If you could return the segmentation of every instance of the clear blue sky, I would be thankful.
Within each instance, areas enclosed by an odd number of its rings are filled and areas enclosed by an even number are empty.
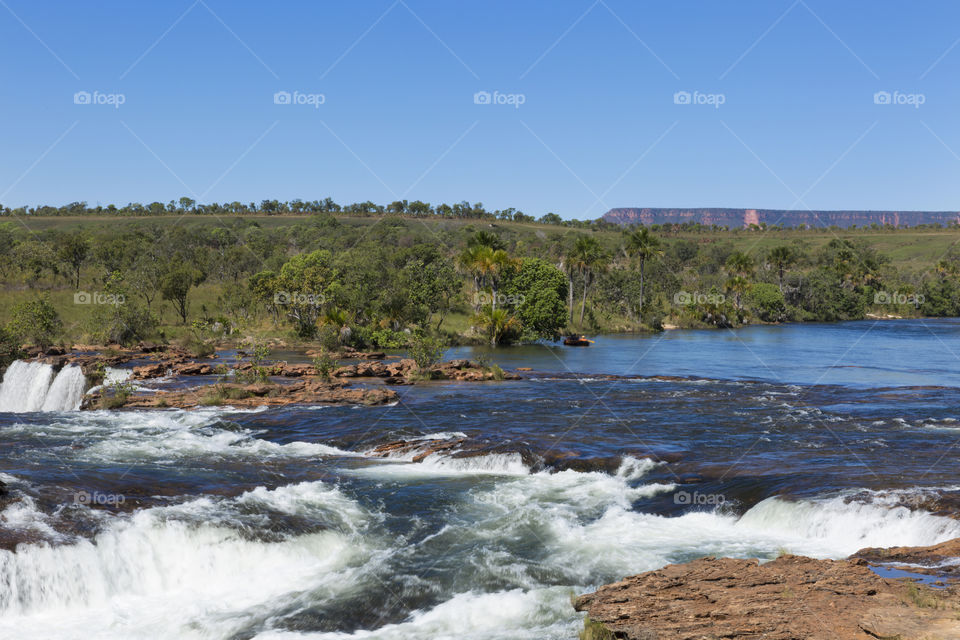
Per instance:
[[[463,2],[452,0],[252,2],[174,0],[146,2],[1,0],[0,5],[0,149],[0,202],[6,205],[169,201],[182,195],[215,201],[334,197],[340,203],[367,200],[481,201],[490,209],[513,206],[535,216],[552,210],[564,217],[593,218],[616,206],[709,206],[838,209],[960,210],[960,3],[862,0],[647,1]],[[274,103],[277,91],[323,94],[323,105]],[[75,92],[97,95],[122,94],[123,104],[74,104]],[[497,92],[523,104],[475,104],[475,92]],[[675,104],[679,90],[698,100],[724,104]],[[875,104],[879,90],[909,104]]]

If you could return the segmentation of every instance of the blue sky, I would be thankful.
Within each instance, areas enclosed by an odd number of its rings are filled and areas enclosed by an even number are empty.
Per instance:
[[[490,209],[514,206],[536,216],[552,210],[566,218],[594,218],[617,206],[958,210],[960,162],[960,3],[795,0],[638,2],[625,0],[533,2],[390,0],[267,3],[179,0],[152,3],[0,1],[0,148],[0,202],[9,205],[167,201],[185,195],[204,201],[334,198],[337,202],[410,200],[483,202]],[[274,95],[285,90],[297,104],[276,104]]]

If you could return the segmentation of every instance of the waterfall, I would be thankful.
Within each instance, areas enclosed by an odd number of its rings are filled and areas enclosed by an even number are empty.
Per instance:
[[[52,365],[39,362],[15,361],[8,368],[0,385],[0,412],[68,411],[79,409],[86,384],[86,379],[80,367],[75,365],[65,366],[54,378],[54,369]]]

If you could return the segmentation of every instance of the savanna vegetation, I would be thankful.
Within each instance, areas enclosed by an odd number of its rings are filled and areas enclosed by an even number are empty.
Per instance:
[[[347,345],[359,348],[415,348],[426,363],[442,344],[476,342],[496,344],[555,339],[568,332],[656,331],[666,327],[735,327],[746,323],[859,319],[870,315],[915,316],[960,316],[960,252],[952,249],[960,234],[956,228],[781,229],[777,228],[721,229],[689,224],[620,228],[601,221],[564,221],[550,213],[537,220],[513,209],[487,213],[480,204],[438,205],[404,201],[382,206],[364,203],[342,207],[329,200],[203,206],[184,198],[166,205],[91,208],[82,203],[58,208],[0,209],[0,267],[0,346],[9,354],[25,342],[45,347],[61,343],[131,344],[141,341],[176,341],[202,351],[214,343],[262,340],[317,344],[331,350]]]

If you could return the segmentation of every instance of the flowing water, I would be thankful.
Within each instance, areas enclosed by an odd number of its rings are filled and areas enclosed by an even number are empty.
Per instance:
[[[705,555],[774,558],[782,549],[819,557],[843,557],[863,547],[930,544],[960,535],[960,474],[955,466],[960,435],[960,320],[867,322],[605,337],[585,349],[550,346],[456,350],[449,357],[484,355],[506,367],[531,367],[524,380],[498,383],[434,383],[400,388],[401,402],[389,407],[290,407],[261,410],[76,411],[75,382],[34,365],[13,364],[0,387],[0,479],[7,488],[0,507],[0,638],[448,639],[575,639],[581,618],[570,606],[570,596],[626,575]],[[401,438],[429,445],[460,438],[486,455],[434,454],[412,463],[416,449],[384,459],[370,457],[372,447]]]
[[[36,362],[18,361],[11,364],[5,373],[0,390],[0,412],[69,411],[79,409],[86,385],[86,379],[79,366],[65,366],[55,376],[53,365]]]

